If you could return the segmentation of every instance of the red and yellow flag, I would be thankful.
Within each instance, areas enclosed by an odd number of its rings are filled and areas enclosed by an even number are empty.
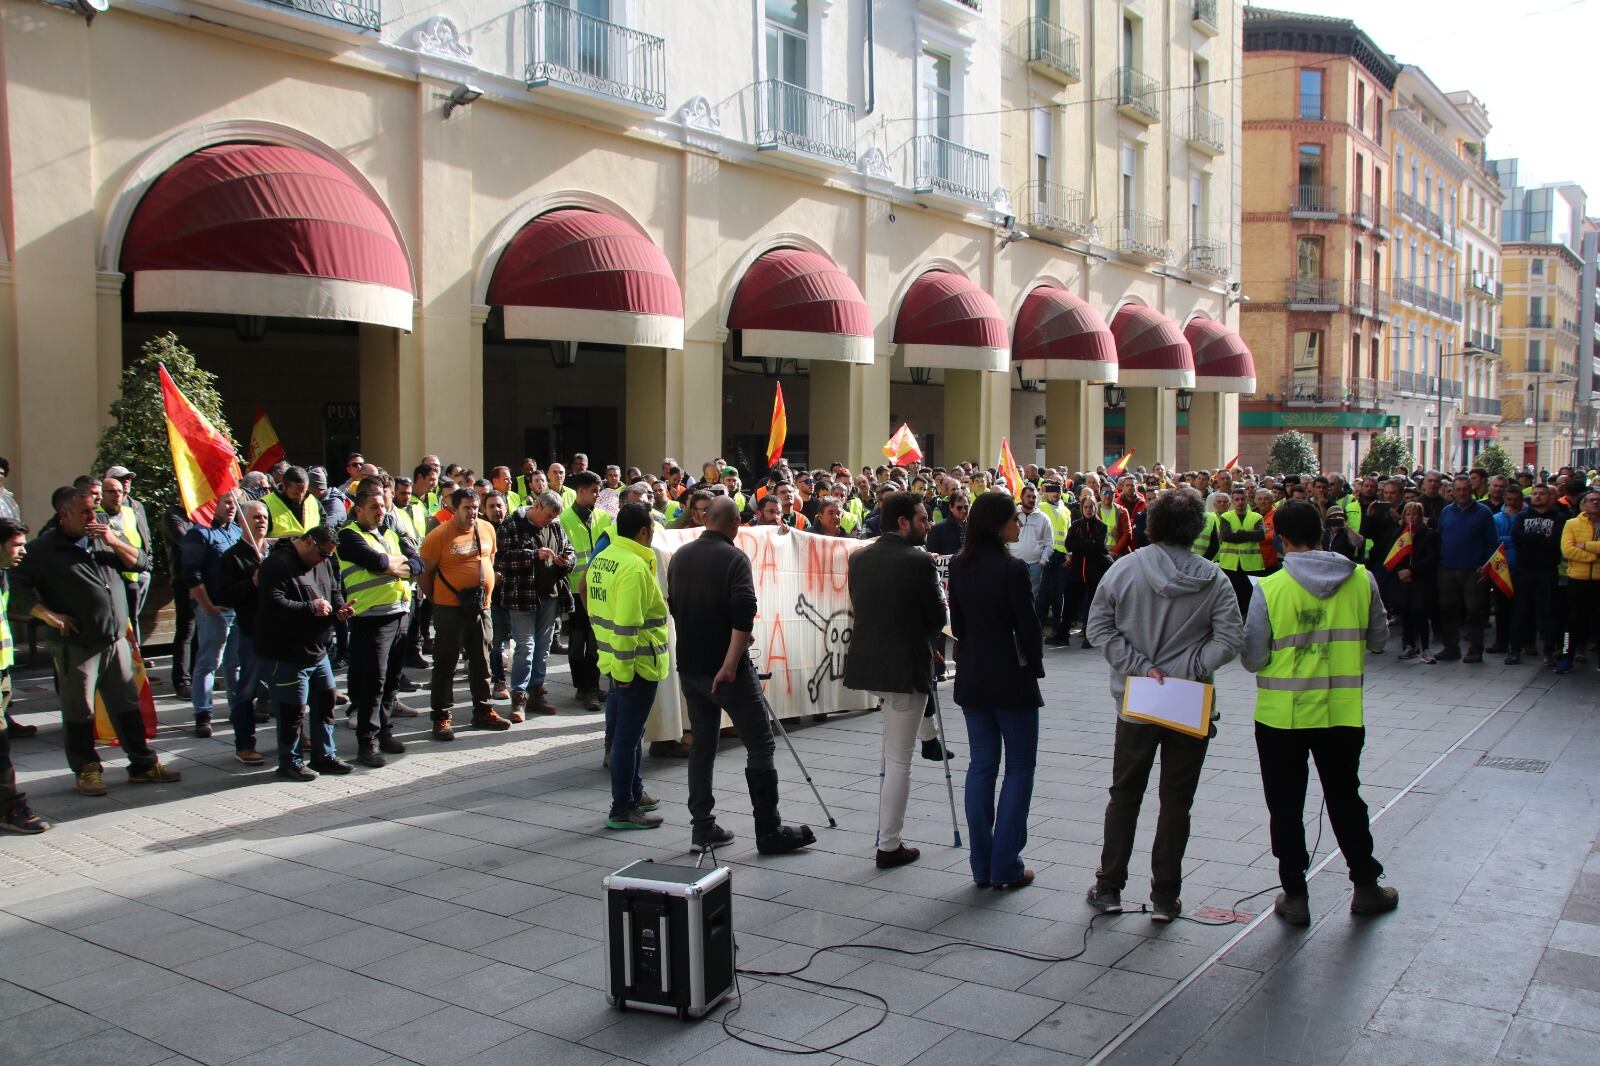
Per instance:
[[[191,520],[208,526],[217,499],[237,487],[239,479],[239,465],[232,443],[213,427],[179,390],[163,364],[159,369],[168,436],[182,506]]]
[[[134,638],[134,628],[130,620],[126,637],[131,647],[141,716],[146,740],[151,740],[156,736],[158,723],[155,703],[144,660],[138,644]],[[95,697],[93,723],[95,744],[102,746],[116,746],[119,742],[103,699],[97,690]]]
[[[780,381],[775,386],[775,395],[769,432],[769,439],[767,447],[767,464],[769,469],[775,467],[782,455],[787,433],[786,411]]]
[[[1240,455],[1236,454],[1226,463],[1224,470],[1232,471],[1237,467]]]
[[[268,472],[272,466],[286,457],[286,451],[266,413],[262,404],[258,403],[250,437],[248,453],[249,462],[248,471]]]
[[[999,459],[997,464],[999,473],[1005,478],[1010,492],[1015,496],[1019,496],[1023,486],[1023,478],[1010,448],[1007,437],[1002,437],[1000,445]]]
[[[896,466],[906,466],[923,461],[924,456],[907,423],[903,423],[883,446],[883,454]]]
[[[1412,555],[1414,546],[1414,538],[1410,529],[1404,529],[1396,540],[1386,556],[1383,563],[1385,569],[1392,572],[1396,570]]]
[[[1134,449],[1131,449],[1107,469],[1109,475],[1119,477],[1126,472],[1128,465],[1134,453]]]
[[[1514,590],[1512,576],[1508,561],[1505,545],[1500,544],[1483,567],[1483,571],[1491,583],[1507,598],[1514,597]]]

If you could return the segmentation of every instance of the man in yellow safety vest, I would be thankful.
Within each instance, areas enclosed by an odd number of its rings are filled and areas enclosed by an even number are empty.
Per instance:
[[[1350,911],[1359,915],[1382,914],[1398,906],[1398,890],[1377,884],[1384,870],[1374,856],[1367,807],[1360,797],[1359,763],[1365,735],[1362,696],[1365,655],[1382,650],[1389,634],[1386,616],[1374,576],[1344,555],[1319,550],[1323,526],[1320,511],[1308,502],[1291,500],[1278,509],[1275,526],[1284,551],[1283,569],[1263,579],[1247,614],[1242,664],[1257,675],[1255,730],[1264,794],[1270,815],[1271,852],[1278,858],[1281,887],[1273,910],[1290,925],[1308,926],[1310,915],[1306,872],[1310,864],[1302,821],[1306,790],[1308,756],[1315,759],[1328,816],[1354,885]]]
[[[384,755],[404,752],[404,744],[392,736],[391,719],[404,659],[404,637],[412,593],[412,581],[423,571],[418,545],[404,544],[395,529],[384,527],[384,495],[382,489],[368,489],[354,500],[354,520],[341,528],[338,537],[339,570],[345,602],[350,605],[351,656],[349,687],[356,720],[358,763],[377,769],[387,764]]]
[[[102,496],[101,510],[109,527],[136,549],[145,550],[147,560],[151,557],[149,549],[152,540],[148,526],[140,520],[138,512],[128,504],[125,485],[121,479],[107,476],[101,482]],[[139,619],[151,579],[151,567],[148,561],[142,569],[126,570],[121,573],[128,599],[129,615],[133,623],[136,642],[143,640]]]
[[[282,487],[268,494],[264,499],[267,506],[270,520],[268,539],[302,536],[312,527],[323,524],[323,510],[317,499],[309,494],[309,477],[304,467],[291,466],[284,473]]]
[[[11,725],[9,714],[11,690],[11,669],[14,661],[12,633],[7,615],[9,594],[6,572],[25,556],[27,527],[17,518],[0,516],[0,712],[4,712],[7,728],[0,730],[0,829],[23,834],[38,834],[50,829],[52,823],[32,812],[27,803],[25,795],[17,790],[14,768],[10,753]],[[28,735],[37,731],[36,727],[28,727]]]
[[[1262,575],[1265,571],[1262,544],[1266,535],[1263,517],[1251,508],[1249,494],[1244,487],[1233,489],[1231,496],[1232,508],[1217,515],[1217,536],[1219,541],[1216,562],[1227,576],[1239,601],[1241,616],[1248,614],[1252,589],[1250,577]]]

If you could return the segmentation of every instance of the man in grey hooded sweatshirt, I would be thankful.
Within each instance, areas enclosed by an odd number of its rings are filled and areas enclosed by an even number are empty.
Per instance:
[[[1168,677],[1211,683],[1214,673],[1241,652],[1243,632],[1238,599],[1222,570],[1190,549],[1206,523],[1203,499],[1194,489],[1182,487],[1161,493],[1146,511],[1146,532],[1151,544],[1118,560],[1104,575],[1091,606],[1085,630],[1086,639],[1102,650],[1111,668],[1111,693],[1118,711],[1110,797],[1106,811],[1102,859],[1087,901],[1100,911],[1120,911],[1141,803],[1157,752],[1161,752],[1160,809],[1152,852],[1151,917],[1157,922],[1170,922],[1180,914],[1181,868],[1190,829],[1190,812],[1209,741],[1120,715],[1127,676],[1147,676],[1162,682]]]

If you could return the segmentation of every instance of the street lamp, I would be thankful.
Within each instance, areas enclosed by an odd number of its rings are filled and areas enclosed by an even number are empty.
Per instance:
[[[1439,354],[1439,362],[1436,386],[1436,465],[1442,472],[1444,468],[1444,447],[1443,426],[1444,416],[1443,403],[1444,363],[1445,359],[1470,354],[1467,350]]]
[[[1538,370],[1530,374],[1533,380],[1532,385],[1533,401],[1531,418],[1525,418],[1525,424],[1531,424],[1533,428],[1534,460],[1534,473],[1536,480],[1540,469],[1539,432],[1539,424],[1541,420],[1542,410],[1540,402],[1540,388],[1544,377]],[[1564,376],[1550,376],[1551,384],[1562,384],[1575,383],[1576,379]]]

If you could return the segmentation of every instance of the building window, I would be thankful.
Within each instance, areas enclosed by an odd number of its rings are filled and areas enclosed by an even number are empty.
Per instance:
[[[1123,142],[1120,149],[1120,207],[1123,212],[1136,212],[1139,208],[1139,195],[1138,166],[1139,154],[1137,146],[1128,142]]]
[[[1375,380],[1379,380],[1383,377],[1380,372],[1380,341],[1378,336],[1374,335],[1369,339],[1369,359],[1367,376]]]
[[[1299,72],[1299,94],[1298,117],[1302,119],[1319,120],[1323,118],[1323,74],[1321,70],[1307,69]]]
[[[1038,196],[1042,203],[1044,198],[1044,185],[1053,180],[1052,160],[1053,156],[1053,109],[1046,106],[1035,107],[1033,112],[1034,158],[1034,179],[1039,187]]]
[[[1382,100],[1375,98],[1373,102],[1374,117],[1373,132],[1374,140],[1381,145],[1383,140],[1384,113]]]
[[[1296,260],[1297,277],[1301,279],[1313,279],[1322,277],[1322,255],[1323,245],[1321,237],[1298,237]]]
[[[1205,211],[1206,197],[1206,177],[1202,174],[1192,174],[1190,179],[1189,202],[1189,221],[1191,236],[1196,238],[1205,236],[1207,228]]]
[[[1293,396],[1315,395],[1318,390],[1318,380],[1321,376],[1322,343],[1323,335],[1321,331],[1296,331],[1294,338],[1293,371]]]
[[[1358,79],[1356,86],[1355,121],[1355,125],[1358,131],[1365,132],[1366,94],[1366,87],[1364,82]]]
[[[1321,145],[1311,144],[1301,144],[1298,151],[1298,180],[1302,188],[1321,186],[1323,182],[1323,149]]]
[[[1543,260],[1535,258],[1531,262],[1530,270],[1533,277],[1543,277],[1545,274],[1545,265]]]
[[[808,83],[808,39],[809,23],[808,0],[766,0],[766,47],[767,77],[804,88]]]
[[[923,51],[922,112],[924,132],[948,141],[952,139],[951,115],[951,61],[949,57],[933,51]]]
[[[1539,373],[1545,370],[1542,364],[1543,348],[1543,340],[1531,339],[1528,343],[1527,349],[1528,350],[1526,370],[1533,373]]]
[[[1139,68],[1139,36],[1140,20],[1129,13],[1124,12],[1122,22],[1121,47],[1122,66],[1135,69]]]
[[[1374,218],[1375,223],[1381,220],[1381,213],[1384,205],[1382,188],[1383,174],[1381,169],[1374,165],[1372,179],[1373,199],[1376,206],[1375,209],[1378,213],[1378,218]]]
[[[1409,327],[1407,333],[1407,342],[1405,363],[1407,371],[1414,371],[1417,366],[1417,337],[1415,327]]]

